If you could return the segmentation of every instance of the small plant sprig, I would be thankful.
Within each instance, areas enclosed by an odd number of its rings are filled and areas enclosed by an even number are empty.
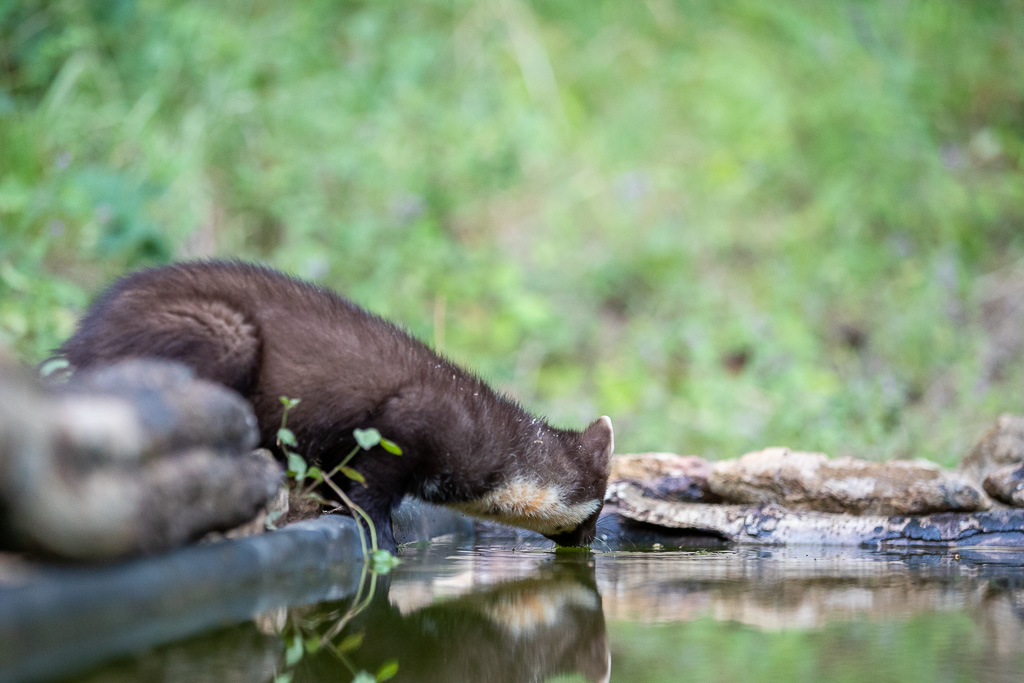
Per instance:
[[[344,612],[335,611],[323,617],[303,618],[292,612],[280,636],[289,644],[285,651],[284,671],[275,676],[274,683],[292,683],[295,668],[306,655],[314,655],[322,650],[329,652],[343,664],[353,676],[352,683],[383,683],[398,674],[399,664],[397,659],[386,660],[373,674],[363,669],[356,670],[348,656],[362,645],[365,633],[361,632],[352,633],[335,642],[352,620],[370,604],[376,588],[377,573],[370,571],[364,564],[358,588],[351,604]],[[326,623],[331,623],[331,627],[321,634],[316,633]],[[370,587],[366,590],[368,574]]]
[[[365,487],[367,483],[363,475],[347,465],[361,450],[369,450],[377,446],[394,455],[402,456],[402,449],[395,443],[381,436],[380,432],[374,428],[364,429],[355,429],[353,433],[357,444],[330,472],[324,472],[318,467],[308,465],[303,457],[290,449],[298,447],[297,437],[287,426],[288,414],[300,403],[301,399],[280,396],[280,400],[283,406],[282,421],[277,433],[277,444],[286,456],[288,469],[287,476],[293,480],[300,496],[311,497],[324,504],[330,504],[316,493],[315,489],[323,482],[339,497],[345,506],[364,521],[369,531],[369,544],[361,523],[356,525],[364,558],[377,572],[386,573],[398,563],[398,559],[387,550],[378,547],[375,525],[367,513],[350,498],[332,478],[339,473]]]

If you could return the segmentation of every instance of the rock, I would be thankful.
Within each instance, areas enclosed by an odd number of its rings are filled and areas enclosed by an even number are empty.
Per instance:
[[[670,453],[653,453],[647,453],[620,455],[612,459],[609,482],[630,481],[641,485],[650,496],[661,499],[682,502],[717,502],[721,499],[711,492],[708,486],[708,477],[711,468],[707,460],[694,456],[683,456]]]
[[[408,495],[392,514],[392,520],[395,539],[398,544],[411,543],[425,543],[441,537],[462,538],[469,538],[473,537],[475,520],[447,507],[431,504]]]
[[[666,476],[690,475],[706,478],[711,466],[706,460],[695,456],[683,456],[672,453],[658,452],[648,452],[633,454],[617,454],[612,458],[609,480],[618,480],[644,481]]]
[[[237,393],[220,384],[198,380],[191,369],[181,364],[162,360],[130,359],[106,366],[76,372],[61,392],[71,403],[86,404],[103,399],[126,401],[132,405],[144,442],[139,444],[140,456],[144,458],[200,446],[216,450],[225,454],[247,454],[256,448],[259,438],[257,421],[248,403]],[[89,402],[81,401],[79,397],[89,397]]]
[[[758,545],[869,546],[1007,547],[1019,550],[1024,541],[1024,509],[1005,509],[989,512],[963,513],[942,513],[918,516],[851,515],[811,511],[794,511],[769,503],[754,506],[740,505],[716,505],[667,502],[646,497],[640,487],[625,482],[618,490],[618,510],[620,515],[633,521],[668,528],[715,535],[731,542]]]
[[[1010,465],[1018,465],[1024,463],[1024,416],[1002,414],[993,426],[987,430],[960,464],[959,471],[973,481],[981,484],[989,474]]]
[[[865,461],[849,457],[830,459],[825,454],[801,452],[777,447],[747,454],[738,459],[715,463],[708,478],[709,489],[729,503],[776,503],[790,509],[866,515],[909,515],[948,511],[970,512],[989,508],[991,503],[984,493],[965,478],[923,461],[896,460],[883,463]]]
[[[1012,465],[998,469],[991,473],[985,478],[983,485],[986,492],[995,499],[1005,504],[1015,507],[1024,507],[1024,466]]]
[[[266,452],[251,452],[257,438],[253,414],[242,397],[221,386],[198,379],[185,367],[164,362],[130,361],[78,375],[68,385],[52,385],[47,392],[21,368],[0,363],[0,545],[73,560],[104,560],[167,549],[195,539],[208,532],[233,528],[255,517],[280,488],[283,468]]]

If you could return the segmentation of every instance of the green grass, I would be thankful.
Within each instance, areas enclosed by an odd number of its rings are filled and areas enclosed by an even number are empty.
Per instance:
[[[726,458],[771,444],[867,457],[922,456],[953,463],[999,411],[1020,411],[1024,365],[1014,352],[999,381],[987,381],[982,301],[1024,259],[1024,3],[781,2],[501,3],[438,2],[312,3],[0,0],[0,337],[27,361],[38,361],[68,333],[91,296],[113,277],[137,266],[208,255],[258,259],[328,285],[405,325],[560,424],[580,426],[602,412],[613,416],[619,452],[654,448]]]

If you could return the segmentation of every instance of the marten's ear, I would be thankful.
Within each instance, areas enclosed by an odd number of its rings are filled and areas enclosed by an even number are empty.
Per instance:
[[[614,448],[614,438],[611,420],[608,416],[602,416],[589,425],[582,435],[582,440],[585,445],[585,450],[593,455],[601,467],[607,467]]]

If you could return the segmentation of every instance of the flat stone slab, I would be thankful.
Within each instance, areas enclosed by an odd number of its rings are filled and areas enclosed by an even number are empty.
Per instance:
[[[475,520],[449,508],[431,504],[409,496],[405,498],[392,514],[393,529],[396,543],[400,545],[428,543],[436,539],[448,536],[460,538],[473,538]]]
[[[216,627],[243,622],[275,608],[344,598],[356,592],[362,575],[361,550],[354,521],[347,517],[328,515],[315,520],[297,523],[268,534],[187,547],[162,554],[101,566],[69,566],[26,564],[0,568],[0,681],[46,680],[85,668],[94,663]]]
[[[735,543],[769,545],[865,546],[871,547],[916,545],[938,547],[1006,547],[1018,550],[1024,546],[1024,508],[972,513],[942,513],[914,516],[857,515],[790,510],[771,503],[752,506],[675,503],[646,497],[640,487],[630,484],[621,484],[616,487],[619,514],[633,521],[669,528],[715,535]]]

